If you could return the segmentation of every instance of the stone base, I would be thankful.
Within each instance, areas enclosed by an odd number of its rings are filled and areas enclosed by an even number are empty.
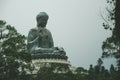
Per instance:
[[[70,65],[70,61],[69,61],[62,59],[34,59],[36,60],[32,60],[32,63],[35,69],[34,68],[33,74],[35,74],[39,71],[41,67],[51,67],[51,63],[55,63],[62,64]]]

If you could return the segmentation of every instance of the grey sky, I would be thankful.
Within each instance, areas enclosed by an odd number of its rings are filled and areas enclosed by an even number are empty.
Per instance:
[[[18,31],[19,32],[27,36],[28,32],[31,28],[36,27],[36,19],[35,21],[36,16],[39,12],[44,11],[48,13],[49,17],[50,17],[48,22],[47,27],[52,33],[55,45],[55,46],[59,46],[64,48],[67,53],[68,56],[70,61],[73,66],[81,66],[87,68],[89,67],[89,64],[96,64],[97,59],[101,56],[102,52],[101,47],[102,43],[106,38],[109,35],[108,32],[103,29],[102,24],[103,21],[100,15],[100,11],[103,10],[104,10],[105,4],[105,0],[0,0],[0,19],[6,20],[7,23],[12,25],[15,26]],[[111,63],[109,62],[111,61],[107,60],[108,63]]]

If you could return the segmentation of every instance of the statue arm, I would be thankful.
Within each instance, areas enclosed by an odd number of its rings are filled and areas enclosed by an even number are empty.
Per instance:
[[[28,44],[31,44],[37,41],[39,37],[38,35],[34,40],[29,41]]]
[[[50,33],[49,37],[50,35],[50,47],[54,47],[54,44],[51,32]]]
[[[39,37],[40,36],[38,36],[34,33],[36,33],[36,30],[31,29],[29,32],[27,42],[27,47],[30,52],[36,47],[34,46],[38,46],[36,44]]]
[[[32,28],[29,32],[27,42],[30,43],[34,43],[39,37],[37,34],[37,30],[33,29]]]

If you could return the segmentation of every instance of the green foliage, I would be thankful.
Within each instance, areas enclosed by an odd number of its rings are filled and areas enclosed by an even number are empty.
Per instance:
[[[74,74],[71,72],[67,64],[53,63],[49,64],[51,66],[47,67],[44,67],[40,68],[39,72],[37,74],[36,80],[75,80]]]
[[[100,68],[103,63],[102,59],[100,57],[97,61],[97,64]]]
[[[107,40],[103,42],[103,44],[102,48],[103,52],[102,56],[103,58],[110,57],[111,56],[116,58],[117,62],[118,69],[116,73],[116,75],[120,75],[120,0],[107,0],[107,2],[109,6],[109,8],[107,8],[108,13],[107,16],[108,17],[106,22],[104,23],[103,27],[107,26],[106,25],[106,23],[108,28],[112,28],[111,31],[112,31],[112,35],[106,39]],[[118,80],[120,79],[120,76],[115,76],[117,77],[113,79]]]
[[[26,74],[22,72],[25,71],[23,72],[27,72],[24,70],[27,69],[28,64],[31,60],[31,56],[28,52],[26,47],[26,43],[25,42],[26,38],[25,36],[20,34],[21,33],[18,33],[16,29],[10,25],[6,25],[6,22],[1,20],[0,19],[0,23],[1,27],[3,25],[5,25],[1,28],[5,27],[5,30],[1,31],[0,42],[0,80],[21,80],[20,74],[21,75]],[[23,78],[22,80],[24,80]]]
[[[116,0],[106,0],[108,5],[106,8],[106,12],[107,10],[106,14],[107,13],[104,19],[103,15],[102,18],[103,18],[105,22],[103,24],[104,29],[109,30],[113,31],[112,30],[114,29],[115,23],[115,6]]]
[[[120,8],[119,4],[120,6],[120,1],[118,0],[107,0],[107,2],[110,6],[111,7],[106,10],[110,13],[107,15],[110,19],[107,20],[110,22],[115,22],[111,24],[112,25],[108,24],[109,29],[110,27],[114,27],[112,29],[112,36],[111,36],[106,39],[107,40],[103,42],[102,48],[103,52],[102,56],[103,58],[106,57],[113,56],[118,60],[118,64],[119,64],[120,54],[120,34],[119,36],[120,32],[120,21],[119,23],[120,19],[119,17],[120,15]],[[108,23],[106,23],[105,22],[103,26],[106,26],[104,25]]]
[[[88,75],[87,80],[116,80],[115,77],[116,70],[115,69],[113,65],[111,66],[109,70],[107,68],[106,70],[104,66],[100,66],[96,65],[93,67],[91,64],[90,67],[88,71]],[[112,70],[112,74],[111,72]]]
[[[2,20],[0,20],[0,25],[5,25],[6,23],[6,21]]]

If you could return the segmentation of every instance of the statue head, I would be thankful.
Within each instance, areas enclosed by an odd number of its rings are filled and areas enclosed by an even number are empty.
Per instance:
[[[47,21],[49,17],[47,14],[48,13],[42,12],[41,12],[36,16],[37,26],[38,27],[46,27]]]

